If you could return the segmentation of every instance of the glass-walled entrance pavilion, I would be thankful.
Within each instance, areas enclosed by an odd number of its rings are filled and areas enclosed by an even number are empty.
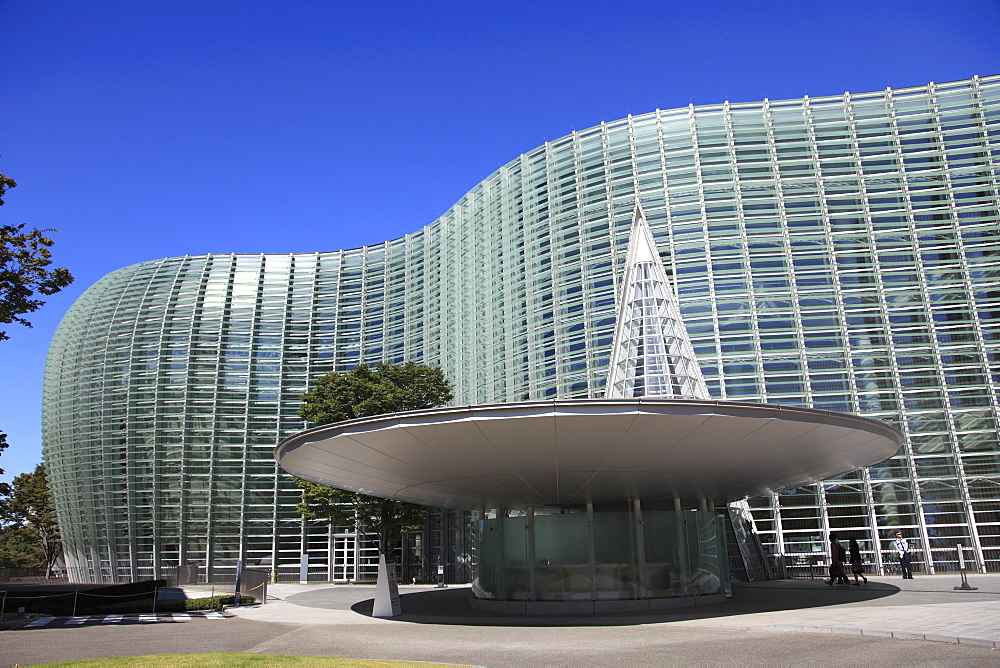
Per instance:
[[[530,613],[539,612],[606,612],[674,606],[679,598],[718,601],[725,593],[728,574],[723,517],[707,511],[642,511],[594,512],[592,506],[580,512],[539,514],[528,512],[513,516],[482,519],[474,524],[478,557],[472,589],[476,597],[472,607],[498,612]]]
[[[535,611],[567,612],[574,602],[596,608],[630,609],[628,600],[649,608],[654,600],[719,596],[726,579],[724,532],[714,510],[746,497],[829,477],[886,459],[899,449],[901,434],[880,422],[852,415],[817,410],[706,400],[645,398],[545,401],[433,409],[358,419],[306,430],[284,440],[274,453],[282,468],[296,476],[349,490],[432,506],[479,511],[474,590],[478,601],[516,602]]]

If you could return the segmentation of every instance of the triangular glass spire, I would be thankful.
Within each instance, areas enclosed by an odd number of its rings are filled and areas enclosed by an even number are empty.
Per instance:
[[[677,299],[669,283],[650,230],[638,202],[634,211],[624,279],[619,297],[617,319],[605,398],[626,398],[649,397],[689,399],[711,399],[681,317]]]

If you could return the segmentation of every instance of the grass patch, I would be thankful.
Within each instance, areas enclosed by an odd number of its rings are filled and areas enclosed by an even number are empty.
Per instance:
[[[31,665],[49,668],[123,667],[136,668],[168,666],[186,668],[232,668],[274,666],[290,666],[348,668],[429,668],[451,664],[435,664],[419,662],[365,660],[306,656],[272,655],[249,653],[216,652],[216,653],[166,654],[65,661]]]

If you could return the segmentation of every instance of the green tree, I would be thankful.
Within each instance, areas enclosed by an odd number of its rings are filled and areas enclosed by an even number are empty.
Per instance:
[[[39,545],[37,538],[33,532],[18,527],[0,528],[0,568],[44,569],[46,564],[44,554]]]
[[[330,373],[316,379],[314,389],[303,395],[298,415],[319,425],[335,423],[351,419],[404,411],[431,408],[443,405],[453,399],[453,388],[440,369],[410,361],[402,365],[378,364],[373,367],[363,364],[346,373]]]
[[[23,225],[0,225],[0,324],[17,323],[31,328],[31,323],[21,316],[35,311],[44,304],[44,300],[36,298],[36,294],[51,296],[73,282],[73,277],[66,268],[48,269],[52,263],[50,247],[55,243],[45,233],[56,230],[25,230]],[[0,173],[0,206],[7,190],[18,185],[11,179]],[[6,332],[0,330],[0,340],[8,339]]]
[[[52,566],[61,554],[61,545],[56,517],[51,501],[44,465],[39,464],[32,473],[26,473],[16,476],[13,480],[10,493],[3,501],[2,505],[4,542],[5,552],[24,554],[29,546],[34,544],[42,564],[46,569],[46,578],[50,575]]]
[[[313,390],[303,395],[298,415],[319,425],[389,413],[438,407],[453,399],[453,387],[440,369],[412,362],[401,365],[378,364],[373,368],[363,364],[346,373],[330,373],[317,379]],[[296,478],[295,482],[303,490],[302,501],[296,508],[306,519],[324,521],[335,526],[355,526],[359,532],[367,530],[378,535],[380,552],[390,559],[404,532],[421,527],[426,511],[422,506],[355,493]]]
[[[319,520],[334,526],[352,526],[359,532],[369,532],[378,535],[380,551],[388,560],[392,560],[392,553],[401,540],[404,532],[421,528],[426,514],[426,509],[418,505],[351,492],[297,478],[293,480],[302,490],[302,502],[295,507],[306,520]]]
[[[0,498],[9,496],[10,492],[10,487],[8,483],[0,481]],[[5,432],[0,431],[0,455],[8,446],[6,438],[7,436]],[[3,475],[6,471],[2,468],[0,468],[0,475]],[[0,506],[0,510],[2,510],[2,506]],[[0,520],[2,520],[2,516],[0,516]]]

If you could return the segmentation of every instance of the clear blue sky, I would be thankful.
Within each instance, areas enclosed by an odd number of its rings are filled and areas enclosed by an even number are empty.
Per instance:
[[[401,236],[430,222],[496,168],[551,139],[629,114],[680,106],[859,92],[1000,73],[1000,3],[996,0],[905,1],[637,2],[471,2],[121,1],[0,0],[0,171],[18,181],[0,212],[0,223],[59,229],[54,255],[78,280],[33,316],[34,328],[9,327],[10,341],[0,342],[0,424],[12,445],[0,459],[8,479],[40,462],[41,378],[48,344],[62,314],[85,288],[115,268],[152,258],[205,253],[282,253],[351,248]]]

